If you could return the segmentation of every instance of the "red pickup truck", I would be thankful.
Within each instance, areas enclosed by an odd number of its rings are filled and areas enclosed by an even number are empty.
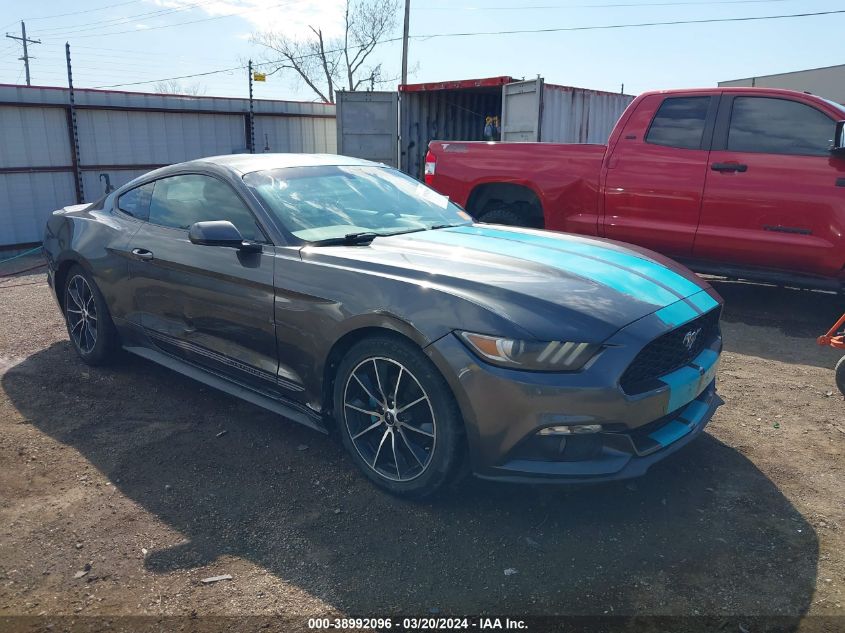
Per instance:
[[[598,236],[640,245],[683,261],[697,271],[724,276],[842,291],[845,287],[845,107],[814,95],[784,90],[748,88],[717,88],[643,93],[633,101],[618,121],[606,145],[529,143],[431,142],[426,160],[425,182],[458,203],[480,221],[543,228]]]

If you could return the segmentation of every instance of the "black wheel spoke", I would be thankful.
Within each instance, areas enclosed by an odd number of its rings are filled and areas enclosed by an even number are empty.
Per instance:
[[[404,423],[402,428],[403,428],[428,437],[433,438],[434,434],[413,426],[407,423]]]
[[[376,359],[373,359],[373,368],[375,373],[376,383],[380,394],[382,399],[381,400],[382,403],[387,404],[387,397],[385,392],[381,384],[381,380],[379,375],[378,366]]]
[[[380,441],[373,460],[372,466],[375,470],[381,450],[384,444],[385,440],[390,433],[386,429]]]
[[[383,425],[383,422],[380,420],[378,420],[372,424],[356,434],[352,437],[353,441],[359,438],[377,428]]]
[[[371,392],[358,377],[356,374],[352,374],[354,378],[360,386],[366,393],[374,402],[379,403],[379,399],[374,396]]]
[[[405,446],[406,446],[407,452],[411,453],[415,460],[419,465],[421,467],[425,467],[423,462],[416,453],[404,433],[404,429],[400,427],[398,430],[399,434],[402,439]]]

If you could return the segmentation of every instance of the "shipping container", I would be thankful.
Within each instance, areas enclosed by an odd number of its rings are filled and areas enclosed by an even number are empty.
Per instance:
[[[616,121],[634,97],[629,95],[549,84],[542,79],[516,80],[508,75],[488,78],[400,85],[397,92],[337,93],[337,143],[339,153],[377,161],[394,166],[415,177],[422,179],[425,154],[430,141],[481,141],[485,140],[554,142],[559,143],[602,143],[606,141]]]

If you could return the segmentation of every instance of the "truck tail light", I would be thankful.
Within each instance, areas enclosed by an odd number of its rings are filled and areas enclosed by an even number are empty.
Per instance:
[[[436,170],[436,159],[433,153],[429,150],[426,155],[425,159],[424,174],[424,179],[426,184],[430,186],[433,184],[433,181]]]

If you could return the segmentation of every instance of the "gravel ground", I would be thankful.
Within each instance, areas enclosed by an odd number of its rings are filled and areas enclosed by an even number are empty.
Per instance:
[[[379,492],[358,475],[337,442],[140,359],[127,356],[108,368],[88,368],[74,354],[42,273],[0,279],[0,465],[0,616],[353,615],[481,613],[611,615],[835,616],[815,619],[817,630],[845,630],[845,403],[835,387],[833,367],[840,354],[814,343],[845,308],[841,299],[830,295],[727,282],[714,284],[727,300],[719,389],[726,402],[702,437],[634,482],[575,488],[510,486],[469,480],[432,502],[406,503]],[[232,578],[204,585],[202,579],[221,575]]]

